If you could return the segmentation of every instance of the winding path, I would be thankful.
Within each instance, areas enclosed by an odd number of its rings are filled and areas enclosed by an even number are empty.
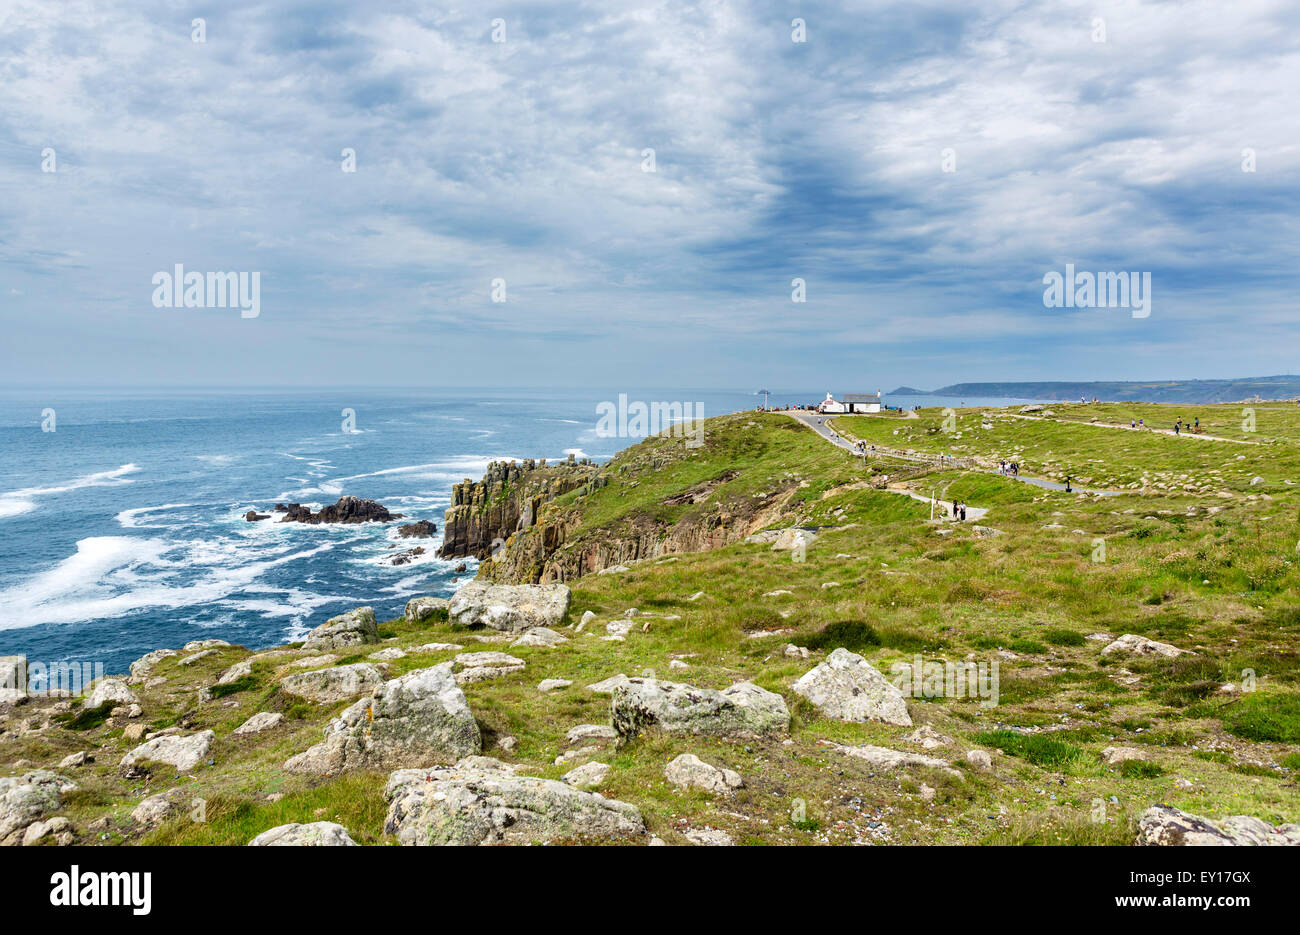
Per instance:
[[[832,429],[828,423],[829,417],[813,412],[797,411],[787,411],[788,415],[812,429],[819,435],[833,444],[856,455],[853,443]],[[1016,474],[1000,476],[1048,490],[1065,491],[1066,485],[1040,478]],[[910,455],[893,449],[877,447],[877,453],[887,456],[943,465],[934,455]],[[1107,497],[1120,495],[1121,491],[1099,490],[1072,486],[1070,492]],[[979,471],[983,473],[996,474],[1001,472],[970,466],[971,459],[957,459],[964,463],[958,464],[956,459],[951,464],[956,468]],[[978,510],[981,517],[987,512],[987,508],[973,508],[968,506],[968,519],[973,518],[970,514]],[[930,498],[917,496],[929,503]]]

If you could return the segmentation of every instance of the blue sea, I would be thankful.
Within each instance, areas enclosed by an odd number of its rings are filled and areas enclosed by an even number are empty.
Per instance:
[[[116,673],[147,651],[211,637],[260,649],[296,639],[334,614],[368,603],[382,620],[398,616],[412,595],[447,596],[476,572],[473,559],[458,577],[455,562],[435,558],[452,484],[481,476],[489,460],[583,456],[602,461],[638,439],[598,437],[596,406],[619,392],[491,390],[136,390],[3,391],[0,400],[0,655],[19,654],[44,663],[100,664]],[[434,539],[397,539],[397,523],[339,526],[244,520],[249,509],[267,512],[278,502],[297,501],[317,509],[346,495],[375,499],[410,522],[428,518],[439,525]],[[626,391],[631,399],[699,401],[706,416],[756,407],[763,401],[751,392],[681,391]],[[890,406],[1008,404],[1009,400],[951,400],[927,396],[886,399]],[[407,565],[392,566],[391,556],[419,544],[427,551]],[[817,402],[824,392],[774,394],[773,405],[791,400]]]

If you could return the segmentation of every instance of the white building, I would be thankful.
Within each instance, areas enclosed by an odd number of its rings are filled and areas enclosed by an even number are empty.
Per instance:
[[[828,392],[826,398],[818,407],[818,412],[826,414],[871,413],[880,413],[882,406],[882,397],[880,391],[873,395],[863,394],[844,394],[843,400],[837,400]]]

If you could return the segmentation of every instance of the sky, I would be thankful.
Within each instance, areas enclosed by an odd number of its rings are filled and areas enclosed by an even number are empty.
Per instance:
[[[0,21],[0,383],[15,385],[305,385],[813,387],[850,391],[971,381],[1214,378],[1298,372],[1297,273],[1300,268],[1300,7],[1292,2],[662,2],[242,2],[2,0]],[[1151,309],[1045,307],[1045,275],[1076,271],[1151,273]],[[256,318],[229,307],[158,307],[156,273],[256,272],[261,293]]]

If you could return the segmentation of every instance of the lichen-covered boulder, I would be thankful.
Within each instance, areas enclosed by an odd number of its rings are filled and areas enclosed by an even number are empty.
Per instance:
[[[526,844],[556,840],[617,839],[644,835],[645,825],[638,808],[555,780],[516,775],[512,769],[483,756],[453,766],[428,770],[401,770],[391,774],[384,794],[389,806],[384,830],[404,846]]]
[[[310,631],[302,649],[317,651],[349,648],[379,642],[376,619],[372,608],[367,606],[358,608],[330,619]]]
[[[140,682],[149,677],[152,672],[153,667],[164,659],[181,655],[177,650],[167,649],[158,649],[148,653],[132,663],[129,668],[131,682]]]
[[[449,599],[424,596],[410,599],[405,606],[404,614],[405,620],[409,623],[422,623],[434,617],[438,611],[449,607]]]
[[[40,820],[43,815],[62,806],[62,794],[77,790],[77,785],[47,770],[36,770],[19,777],[0,778],[0,845],[19,844],[27,828]]]
[[[789,711],[782,697],[749,682],[738,683],[720,691],[648,678],[631,678],[613,689],[611,707],[612,724],[622,739],[630,738],[647,729],[694,735],[743,738],[780,735],[788,731]]]
[[[384,683],[384,677],[380,667],[370,663],[356,663],[349,665],[310,671],[285,677],[279,684],[283,692],[310,700],[317,703],[329,704],[370,693]]]
[[[912,726],[912,721],[901,691],[862,657],[843,648],[837,648],[821,663],[805,674],[792,685],[793,690],[813,703],[824,715],[840,720],[855,722],[877,721],[902,726]]]
[[[686,753],[678,756],[668,763],[664,771],[665,776],[673,785],[683,788],[693,788],[724,795],[744,786],[742,777],[736,771],[718,767],[703,761],[693,754]]]
[[[94,709],[110,702],[116,705],[124,705],[137,704],[139,699],[123,680],[115,678],[105,678],[96,681],[90,694],[85,700],[83,707],[87,709]]]
[[[1153,640],[1134,634],[1125,634],[1102,649],[1102,655],[1125,654],[1144,656],[1157,655],[1172,658],[1185,654],[1194,654],[1169,644]]]
[[[132,767],[143,761],[150,761],[168,764],[180,772],[190,771],[207,760],[215,734],[211,729],[194,734],[168,734],[156,737],[130,750],[122,759],[121,766]]]
[[[289,759],[283,766],[289,772],[328,775],[359,768],[395,769],[448,763],[481,751],[481,733],[466,700],[453,675],[451,662],[415,671],[385,682],[372,698],[364,698],[346,709],[326,727],[324,741]]]
[[[554,627],[562,621],[569,608],[571,597],[570,587],[562,584],[534,585],[495,585],[474,581],[459,590],[450,600],[449,615],[452,622],[465,626],[483,625],[501,631],[522,631],[538,626]]]
[[[357,846],[343,826],[330,822],[315,822],[306,824],[295,823],[278,826],[261,833],[251,840],[248,846]]]
[[[1249,816],[1233,816],[1214,821],[1165,805],[1156,805],[1146,810],[1139,821],[1139,831],[1136,843],[1145,846],[1300,846],[1300,825],[1289,824],[1276,827],[1260,819]]]

